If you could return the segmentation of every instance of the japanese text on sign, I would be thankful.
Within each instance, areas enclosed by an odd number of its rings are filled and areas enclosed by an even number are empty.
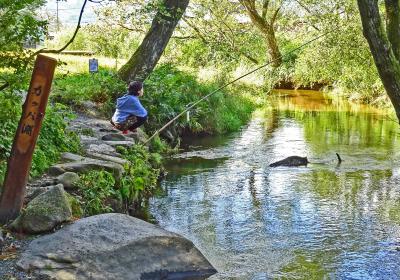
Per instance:
[[[43,91],[43,87],[46,82],[46,78],[42,76],[38,76],[33,82],[32,88],[28,94],[26,100],[25,107],[25,112],[27,112],[24,117],[21,125],[19,130],[20,138],[17,145],[18,150],[22,153],[26,152],[32,140],[32,136],[35,130],[35,127],[37,120],[43,116],[39,112],[39,108],[41,101],[41,96]]]

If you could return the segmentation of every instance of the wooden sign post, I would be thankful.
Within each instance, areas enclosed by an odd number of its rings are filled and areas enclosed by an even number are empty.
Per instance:
[[[15,136],[8,164],[4,183],[0,199],[0,223],[5,223],[17,217],[23,205],[25,194],[26,185],[29,177],[29,172],[36,141],[38,137],[45,112],[55,69],[57,62],[55,59],[41,55],[37,55],[31,81],[24,105],[23,110]]]

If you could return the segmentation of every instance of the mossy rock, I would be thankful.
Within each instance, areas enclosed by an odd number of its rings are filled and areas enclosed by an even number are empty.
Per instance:
[[[10,226],[11,229],[18,232],[33,233],[38,233],[50,231],[62,223],[71,220],[72,214],[70,203],[62,185],[60,184],[52,187],[47,191],[39,195],[32,200],[14,222]]]
[[[65,172],[57,177],[59,183],[63,184],[64,188],[67,189],[72,189],[77,188],[77,184],[79,180],[79,175],[73,172]]]

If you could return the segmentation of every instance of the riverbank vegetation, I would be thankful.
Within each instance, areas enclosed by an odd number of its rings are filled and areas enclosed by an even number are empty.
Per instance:
[[[66,107],[60,104],[55,104],[48,107],[44,121],[41,130],[41,136],[37,142],[34,154],[30,173],[31,177],[36,177],[42,174],[48,167],[59,159],[60,153],[67,151],[74,152],[79,152],[80,148],[79,140],[76,134],[67,130],[67,123],[69,119],[73,118],[72,112]],[[7,164],[7,159],[10,155],[11,148],[14,138],[15,133],[22,110],[22,96],[7,92],[0,96],[0,107],[2,108],[0,112],[0,130],[2,137],[0,143],[0,182],[4,180]]]
[[[40,0],[29,0],[0,6],[5,16],[1,18],[0,55],[0,102],[2,107],[0,128],[5,135],[0,142],[1,159],[0,180],[4,176],[5,164],[21,112],[22,97],[26,91],[35,56],[41,52],[59,59],[50,99],[50,103],[33,160],[31,175],[37,176],[58,159],[60,153],[64,151],[80,152],[78,137],[67,129],[71,111],[80,111],[90,103],[102,113],[97,117],[110,118],[117,98],[126,92],[126,83],[132,80],[144,80],[145,92],[142,102],[149,112],[149,119],[144,128],[149,136],[171,119],[210,92],[216,92],[185,114],[159,135],[173,147],[179,147],[179,138],[188,135],[221,134],[237,130],[249,120],[253,111],[274,88],[307,88],[328,91],[332,94],[343,95],[356,102],[370,103],[379,106],[388,106],[389,102],[368,45],[363,35],[359,11],[355,1],[260,1],[250,0],[228,1],[199,0],[171,1],[121,1],[99,5],[96,9],[96,20],[83,24],[80,20],[77,26],[60,26],[60,21],[54,22],[52,18],[37,20],[46,11],[45,2]],[[151,164],[152,152],[166,150],[163,140],[157,139],[151,146],[149,151],[129,151],[143,161],[133,163],[140,169],[127,169],[126,183],[116,192],[108,192],[108,184],[94,192],[106,192],[105,197],[119,195],[131,201],[140,201],[142,183],[152,188],[158,169]],[[63,50],[89,54],[99,59],[99,72],[88,73],[88,56],[62,55]],[[217,90],[230,81],[268,62],[267,66],[227,87]],[[107,209],[102,198],[96,205],[88,206],[88,214]],[[88,182],[96,176],[107,181],[107,173],[88,174]],[[84,0],[81,12],[82,16],[87,0]],[[90,199],[91,193],[82,193]],[[119,182],[108,182],[114,186]]]

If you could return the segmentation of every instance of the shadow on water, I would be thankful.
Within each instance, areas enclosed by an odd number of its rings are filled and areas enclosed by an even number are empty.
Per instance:
[[[169,174],[161,184],[167,195],[150,200],[150,210],[161,226],[184,235],[194,242],[219,271],[212,279],[400,279],[400,193],[400,178],[398,126],[395,122],[386,120],[389,113],[366,106],[354,105],[342,100],[332,100],[319,92],[301,91],[278,91],[271,96],[268,108],[256,114],[251,122],[238,133],[220,139],[197,139],[188,144],[188,150],[178,155],[167,164]],[[308,167],[290,168],[286,167],[270,168],[268,164],[291,155],[307,156],[311,163]],[[337,165],[336,151],[343,157],[342,165]]]

